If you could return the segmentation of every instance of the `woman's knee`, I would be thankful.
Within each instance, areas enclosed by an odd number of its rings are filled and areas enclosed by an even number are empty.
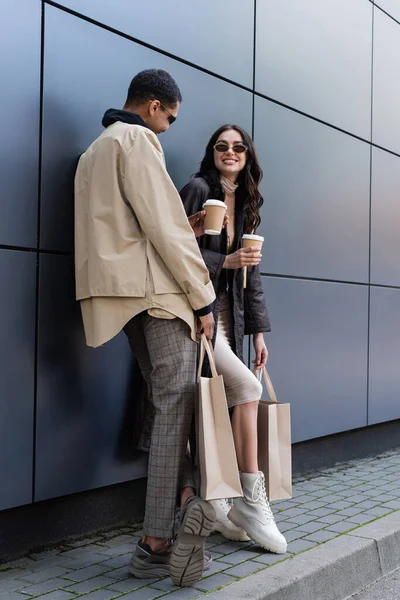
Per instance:
[[[263,387],[260,381],[255,377],[254,388],[255,399],[256,397],[258,401],[259,400],[262,398],[263,391]]]

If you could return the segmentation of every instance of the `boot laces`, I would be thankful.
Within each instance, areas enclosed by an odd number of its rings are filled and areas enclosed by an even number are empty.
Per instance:
[[[267,518],[274,520],[273,514],[269,504],[265,486],[265,479],[264,475],[260,474],[257,480],[254,485],[252,492],[252,500],[253,502],[261,504],[263,511]]]

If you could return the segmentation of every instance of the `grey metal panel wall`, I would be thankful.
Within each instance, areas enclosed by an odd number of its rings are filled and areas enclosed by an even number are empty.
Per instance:
[[[252,86],[254,23],[254,0],[191,0],[187,3],[180,0],[154,0],[148,5],[137,3],[134,7],[131,0],[119,0],[115,2],[108,0],[61,0],[61,4],[67,7],[158,48],[183,58],[198,65],[249,87]],[[152,67],[155,63],[148,63],[147,68]]]
[[[384,151],[373,148],[372,161],[371,217],[371,283],[385,285],[400,286],[400,263],[399,259],[400,253],[400,158]]]
[[[400,25],[391,19],[380,10],[375,9],[374,24],[374,46],[373,69],[373,130],[372,141],[376,144],[400,154],[400,120],[397,115],[400,103],[400,79],[398,75],[400,71]]]
[[[0,461],[0,510],[31,502],[32,489],[34,393],[35,322],[36,254],[18,251],[0,250],[0,329],[1,333],[0,356]]]
[[[53,7],[47,5],[46,13],[45,78],[44,99],[41,222],[41,246],[46,249],[73,250],[73,173],[79,156],[102,130],[101,119],[105,108],[123,106],[131,78],[140,70],[153,65],[167,70],[177,79],[185,99],[177,121],[165,137],[160,138],[166,150],[169,169],[178,187],[183,186],[196,169],[212,130],[224,122],[235,121],[251,131],[252,107],[252,94],[152,51]]]
[[[105,346],[95,350],[87,348],[85,344],[80,308],[74,297],[73,258],[53,255],[40,255],[40,295],[37,403],[36,467],[35,501],[146,476],[144,458],[135,458],[132,453],[132,434],[134,423],[129,421],[132,411],[133,403],[137,401],[137,391],[133,384],[134,366],[126,337],[123,333]]]
[[[0,154],[0,243],[8,245],[31,247],[36,247],[37,198],[39,130],[40,46],[41,14],[41,2],[29,0],[3,0],[2,5],[2,17],[0,21],[0,80],[2,84],[2,91],[0,95],[0,111],[2,116]]]
[[[381,8],[385,11],[395,19],[400,22],[400,5],[398,1],[399,0],[375,0],[375,5]]]
[[[400,418],[400,371],[399,367],[400,359],[400,289],[392,289],[372,287],[370,291],[370,358],[369,381],[369,413],[368,424],[372,424]]]
[[[293,442],[296,442],[366,425],[367,403],[367,339],[368,317],[368,288],[363,286],[268,277],[263,277],[263,286],[272,323],[272,332],[265,337],[270,352],[268,366],[279,401],[291,403]]]
[[[266,273],[351,281],[368,282],[370,148],[367,144],[261,98],[255,97],[255,140],[264,170],[263,190],[265,202],[262,212],[261,232],[266,238],[263,249],[262,271]]]
[[[364,0],[307,0],[300,2],[296,0],[264,0],[257,3],[256,68],[256,90],[272,98],[370,140],[372,3]]]

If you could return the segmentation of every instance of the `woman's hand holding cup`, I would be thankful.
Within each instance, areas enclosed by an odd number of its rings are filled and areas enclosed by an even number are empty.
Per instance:
[[[262,256],[260,252],[260,248],[254,247],[249,246],[249,247],[242,248],[233,253],[226,256],[223,267],[227,269],[236,269],[244,267],[249,267],[258,265],[261,261]]]

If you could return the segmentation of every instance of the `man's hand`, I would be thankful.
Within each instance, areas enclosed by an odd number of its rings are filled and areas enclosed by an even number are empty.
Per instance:
[[[205,210],[196,213],[188,217],[189,223],[192,228],[196,238],[201,236],[204,235],[204,220],[206,212]]]
[[[204,223],[206,212],[205,210],[196,213],[188,217],[189,223],[192,228],[196,238],[201,236],[205,234],[204,227]],[[223,227],[225,227],[229,222],[229,218],[227,214],[224,218]]]
[[[212,311],[206,315],[198,318],[197,325],[197,336],[199,340],[201,337],[201,333],[204,333],[207,339],[208,340],[212,340],[214,333],[214,317]]]

